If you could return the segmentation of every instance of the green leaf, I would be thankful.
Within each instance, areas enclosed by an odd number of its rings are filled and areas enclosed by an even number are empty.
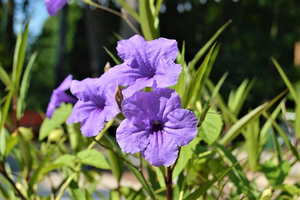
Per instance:
[[[217,176],[211,180],[202,185],[192,193],[187,196],[184,200],[195,200],[201,196],[205,193],[206,193],[209,188],[215,183],[220,180],[224,177],[225,177],[228,172],[237,164],[239,163],[235,163],[235,164],[229,167],[223,171]]]
[[[16,146],[18,142],[18,138],[16,134],[11,134],[13,135],[9,135],[11,136],[7,138],[6,143],[5,156],[8,156],[12,149]]]
[[[246,146],[248,155],[248,162],[251,170],[254,171],[255,171],[258,163],[259,153],[258,155],[259,145],[259,130],[260,132],[259,119],[257,118],[250,123],[248,125],[242,133],[245,139]]]
[[[229,110],[224,101],[221,95],[220,94],[216,94],[216,99],[218,103],[218,105],[221,111],[221,115],[223,116],[223,121],[224,119],[225,124],[230,125],[231,125],[232,122],[234,122],[238,121],[237,117]],[[207,79],[206,83],[208,87],[212,92],[214,91],[216,87],[214,85],[211,80]]]
[[[3,127],[0,132],[1,132],[0,135],[0,154],[1,158],[3,155],[3,158],[6,154],[6,145],[7,143],[5,130]]]
[[[243,193],[250,197],[250,199],[251,199],[255,198],[256,194],[254,192],[253,187],[252,189],[250,183],[246,177],[245,173],[244,173],[242,168],[238,162],[235,156],[233,156],[231,152],[228,149],[221,145],[217,144],[216,145],[216,150],[228,165],[233,165],[235,162],[236,164],[230,174],[230,180],[236,185],[238,193]]]
[[[17,42],[15,51],[14,55],[13,68],[13,75],[12,79],[14,83],[16,88],[20,87],[19,86],[21,76],[24,63],[25,56],[26,50],[27,40],[29,28],[30,19],[27,24],[25,26],[24,32],[22,35],[22,29],[20,32],[17,38]]]
[[[7,86],[11,85],[11,80],[9,76],[3,68],[0,62],[0,78],[2,82],[3,82],[6,87],[9,87]]]
[[[139,1],[139,7],[140,23],[144,38],[145,38],[145,40],[149,41],[157,38],[156,30],[154,26],[154,21],[150,6],[150,1],[146,1],[142,0],[143,1]]]
[[[96,149],[86,149],[88,150],[84,150],[77,153],[77,157],[80,159],[80,163],[96,167],[102,169],[110,169],[110,167],[105,158],[103,154]]]
[[[219,142],[223,146],[228,144],[230,142],[241,133],[241,132],[250,122],[258,117],[265,111],[269,108],[277,101],[287,92],[285,91],[281,93],[280,94],[270,101],[265,103],[260,106],[259,106],[244,116],[233,125],[231,127],[226,133],[223,137]]]
[[[296,195],[300,193],[300,187],[299,189],[296,185],[284,184],[286,185],[282,185],[274,186],[275,191],[276,189],[279,190],[285,191],[287,192],[291,195]]]
[[[120,63],[120,61],[108,50],[105,46],[104,48],[105,50],[113,60],[118,66]]]
[[[281,76],[289,90],[295,102],[297,102],[297,95],[295,90],[288,78],[276,60],[272,57],[271,58],[271,59],[275,66],[279,72]]]
[[[140,23],[140,17],[135,10],[134,10],[123,0],[116,0],[121,6],[122,4],[122,8],[123,7],[134,17],[136,21]]]
[[[295,132],[296,138],[300,139],[300,94],[299,92],[298,97],[296,104],[295,113],[296,115],[294,124],[295,126]]]
[[[153,19],[156,20],[154,19],[158,18],[159,13],[161,5],[163,1],[164,0],[158,0],[156,3],[155,7],[155,11],[153,15]]]
[[[77,157],[73,155],[69,154],[65,154],[55,159],[52,164],[64,164],[66,165],[74,161]]]
[[[182,98],[183,93],[185,88],[185,73],[187,66],[186,68],[185,57],[185,43],[183,42],[182,50],[181,54],[179,51],[177,58],[178,63],[181,64],[182,68],[182,70],[179,76],[177,84],[174,87],[174,88],[181,98]]]
[[[193,154],[196,147],[200,141],[201,140],[199,137],[195,137],[188,145],[184,146],[183,145],[180,149],[178,160],[175,166],[172,174],[172,178],[173,180],[179,175],[186,165],[188,161],[189,161]]]
[[[28,188],[28,196],[32,196],[31,195],[33,192],[33,188],[40,176],[42,171],[46,164],[48,162],[54,151],[59,145],[65,141],[65,138],[62,138],[59,142],[54,145],[46,155],[45,157],[39,165],[38,167],[33,173],[30,180],[29,179]]]
[[[26,105],[25,100],[30,83],[31,69],[32,71],[33,64],[37,55],[37,52],[35,52],[30,58],[30,59],[25,70],[24,75],[23,75],[21,84],[20,89],[19,97],[17,103],[17,119],[20,120],[23,115],[23,113],[25,109]]]
[[[106,150],[106,154],[111,167],[111,170],[114,176],[117,180],[118,184],[119,183],[123,174],[124,168],[124,161],[119,158],[115,153],[110,150]]]
[[[127,200],[142,200],[146,199],[146,196],[144,194],[142,189],[141,189],[137,191],[131,188],[127,187],[121,187],[120,189],[121,193],[125,198]]]
[[[188,66],[189,70],[193,69],[198,61],[201,59],[204,54],[208,49],[215,41],[216,39],[223,31],[232,21],[233,20],[230,20],[224,24],[212,37],[197,53],[194,57],[192,61],[190,62]]]
[[[198,137],[202,139],[207,143],[210,145],[214,143],[219,136],[221,132],[223,124],[222,119],[220,114],[214,114],[208,113],[210,114],[207,114],[205,119],[201,126],[198,129]],[[217,111],[210,109],[210,111],[215,112]]]
[[[235,92],[233,90],[230,94],[230,96],[228,102],[228,107],[232,112],[235,116],[238,116],[241,109],[248,95],[256,80],[257,79],[252,79],[250,83],[248,85],[248,79],[245,79]]]
[[[265,175],[272,186],[276,186],[281,185],[287,176],[290,169],[290,165],[289,165],[288,161],[279,161],[279,163],[277,167],[273,162],[269,161],[266,161],[262,166],[262,171]]]
[[[72,104],[68,104],[62,103],[59,108],[58,108],[55,110],[51,119],[47,118],[44,120],[41,126],[39,136],[39,141],[43,140],[46,136],[47,137],[50,132],[54,129],[62,125],[67,119],[71,113],[72,109]]]
[[[85,196],[85,191],[84,191],[79,188],[77,183],[73,180],[72,180],[69,186],[70,190],[71,188],[72,197],[74,197],[74,200],[81,200],[86,199]]]
[[[183,96],[182,103],[182,108],[187,108],[188,105],[190,101],[193,97],[195,95],[197,95],[196,92],[200,86],[201,81],[204,74],[206,70],[208,62],[210,58],[210,56],[213,50],[215,45],[213,45],[200,67],[198,69],[195,75],[188,85],[188,86]]]
[[[258,198],[260,200],[271,200],[272,194],[272,189],[270,188],[266,188],[268,189],[264,189]]]
[[[228,72],[226,72],[221,78],[217,84],[214,88],[210,98],[210,101],[214,101],[213,100],[219,92],[219,91],[225,80],[228,75]]]
[[[297,151],[294,146],[293,146],[289,140],[289,139],[286,134],[280,127],[276,121],[274,119],[273,124],[273,125],[279,134],[282,138],[287,147],[293,154],[297,159],[299,161],[300,161],[300,157]]]
[[[23,163],[27,169],[29,173],[31,171],[33,162],[33,158],[31,154],[30,142],[29,144],[27,140],[26,142],[24,138],[21,134],[18,134],[18,142]],[[22,167],[24,167],[23,165]]]
[[[272,125],[273,121],[276,119],[279,114],[281,110],[281,105],[279,104],[275,109],[271,115],[272,116],[266,116],[264,113],[264,117],[265,115],[267,120],[265,123],[261,129],[260,132],[259,136],[261,138],[259,139],[261,148],[263,148],[264,145],[267,141],[267,134]]]

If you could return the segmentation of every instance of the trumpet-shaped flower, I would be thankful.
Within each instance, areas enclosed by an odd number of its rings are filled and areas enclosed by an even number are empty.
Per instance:
[[[145,41],[145,39],[139,35],[135,35],[129,39],[120,41],[118,43],[117,49],[119,57],[125,62],[112,68],[105,75],[110,77],[110,79],[123,86],[128,86],[123,91],[124,96],[127,97],[131,96],[134,92],[139,91],[146,87],[152,87],[153,89],[163,87],[167,87],[176,84],[182,68],[179,64],[175,64],[174,61],[178,53],[177,42],[173,40],[162,38],[150,41]]]
[[[126,118],[120,125],[117,130],[116,137],[119,145],[123,152],[135,154],[133,153],[141,152],[142,156],[152,165],[157,166],[163,165],[168,166],[172,165],[178,157],[178,147],[186,145],[194,139],[197,133],[197,119],[192,111],[181,108],[181,100],[179,96],[175,91],[168,88],[158,88],[149,93],[141,91],[137,92],[123,101],[122,106],[123,111]]]
[[[112,87],[108,87],[107,82],[103,76],[99,78],[87,78],[81,81],[74,80],[71,85],[71,93],[79,99],[75,105],[70,116],[67,121],[67,124],[81,122],[81,130],[82,134],[88,137],[96,136],[104,127],[104,123],[114,118],[120,111],[116,102],[114,98],[114,90]]]
[[[77,99],[65,93],[65,91],[69,89],[72,81],[72,75],[70,75],[65,78],[65,79],[60,85],[57,89],[54,89],[49,103],[47,108],[46,115],[49,118],[51,118],[53,114],[55,109],[61,105],[61,103],[65,102],[66,103],[71,103],[75,104],[77,100]]]
[[[48,13],[53,16],[55,16],[60,9],[62,9],[62,7],[66,4],[66,0],[45,0],[44,3],[46,4]]]

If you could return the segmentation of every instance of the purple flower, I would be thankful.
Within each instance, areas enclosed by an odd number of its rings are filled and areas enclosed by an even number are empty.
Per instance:
[[[67,121],[67,124],[81,122],[81,130],[82,134],[88,137],[96,136],[103,128],[105,122],[110,120],[114,118],[120,111],[116,102],[114,98],[114,88],[110,87],[106,84],[107,81],[103,76],[99,78],[87,78],[81,81],[74,80],[71,85],[71,93],[79,99],[73,108],[72,112]]]
[[[62,9],[62,7],[66,4],[66,0],[45,0],[44,3],[46,4],[48,13],[53,16],[55,16],[57,14],[58,10]]]
[[[181,100],[179,96],[175,91],[168,88],[158,88],[149,93],[143,92],[144,91],[137,92],[123,101],[122,106],[123,111],[126,118],[120,125],[117,130],[116,137],[119,145],[123,152],[133,154],[140,151],[142,155],[151,165],[158,166],[164,165],[169,166],[174,163],[178,156],[178,147],[186,145],[194,139],[197,133],[197,119],[192,111],[185,109],[181,109]]]
[[[108,76],[118,84],[124,86],[129,86],[123,90],[124,97],[130,97],[134,92],[139,91],[146,87],[152,87],[153,89],[163,87],[167,87],[176,84],[182,68],[179,64],[175,64],[174,61],[176,58],[178,50],[176,41],[162,38],[150,41],[145,41],[145,39],[139,35],[135,35],[129,39],[120,41],[118,43],[117,49],[119,57],[123,59],[123,63],[112,68],[105,75]]]
[[[72,81],[72,75],[70,75],[65,78],[65,79],[60,85],[57,89],[54,89],[49,103],[47,108],[46,115],[49,118],[51,118],[53,114],[55,109],[59,107],[63,102],[67,103],[71,103],[75,104],[77,100],[73,97],[65,93],[65,91],[69,89]]]

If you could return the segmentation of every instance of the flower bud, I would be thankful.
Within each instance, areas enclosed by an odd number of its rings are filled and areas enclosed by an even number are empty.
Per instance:
[[[51,131],[48,136],[48,140],[51,142],[56,142],[63,136],[64,132],[62,129],[55,129]]]
[[[105,73],[108,72],[111,67],[110,62],[107,62],[104,68],[104,71]]]
[[[121,104],[123,100],[123,96],[121,87],[118,85],[116,86],[115,95],[115,99],[121,112],[122,112],[122,109]]]

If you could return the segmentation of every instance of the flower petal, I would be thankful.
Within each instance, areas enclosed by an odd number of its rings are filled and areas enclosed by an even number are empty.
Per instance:
[[[64,91],[69,89],[72,81],[72,75],[71,74],[67,76],[57,89],[57,90],[61,90]]]
[[[149,101],[149,93],[142,91],[134,93],[132,96],[131,96],[124,100],[123,100],[122,104],[122,108],[123,112],[126,117],[127,118],[135,124],[138,124],[144,121],[145,124],[147,120],[148,120],[153,113],[149,106],[148,99]],[[148,111],[149,109],[150,113]]]
[[[66,122],[67,124],[71,123],[75,123],[80,122],[84,120],[89,117],[90,113],[95,109],[98,109],[98,107],[95,103],[91,101],[85,102],[78,100],[76,104],[74,106],[71,114],[67,120]]]
[[[45,0],[45,5],[46,3],[48,13],[53,16],[55,16],[57,14],[58,10],[62,9],[62,7],[66,4],[66,0]]]
[[[151,62],[151,66],[156,70],[158,69],[159,63],[161,59],[165,59],[167,60],[174,61],[176,58],[178,53],[178,49],[176,40],[172,40],[164,38],[158,38],[160,39],[153,40],[146,43],[147,56],[149,61]]]
[[[167,120],[167,115],[174,110],[182,107],[181,100],[179,96],[176,92],[177,91],[167,88],[159,88],[155,90],[154,90],[160,98],[159,100],[160,102],[159,112],[157,114],[158,117],[162,119],[162,122],[166,122],[168,119]]]
[[[169,166],[173,164],[176,160],[178,156],[178,148],[176,144],[173,140],[172,137],[170,137],[161,132],[156,132],[158,133],[153,133],[149,139],[150,142],[146,149],[144,149],[141,153],[144,158],[152,165],[157,166],[157,167],[162,165],[167,166]]]
[[[133,154],[138,152],[146,148],[146,147],[149,143],[150,128],[147,124],[143,123],[136,125],[132,124],[130,120],[126,119],[122,121],[116,132],[116,138],[119,145],[123,152],[127,153],[131,153]]]
[[[105,113],[103,113],[101,109],[94,109],[90,112],[89,117],[82,121],[81,126],[81,130],[82,134],[88,137],[92,137],[98,135],[100,131],[104,128],[105,118]]]
[[[149,79],[148,77],[142,77],[144,78],[140,78],[136,79],[135,83],[131,85],[130,85],[126,88],[123,90],[123,94],[125,98],[132,96],[135,92],[139,91],[147,87],[152,87],[154,83],[152,82],[156,81],[152,78]]]
[[[146,42],[144,38],[138,35],[136,35],[126,40],[123,40],[119,41],[117,47],[118,55],[125,63],[133,68],[139,68],[141,67],[145,69],[149,68],[151,66],[148,66],[146,49],[145,48]]]
[[[164,124],[164,128],[165,134],[166,135],[173,138],[174,142],[179,146],[183,146],[188,144],[190,142],[195,138],[198,131],[197,128],[197,121],[198,121],[193,112],[186,109],[176,109],[168,114],[167,119],[168,117],[168,121]]]
[[[101,96],[104,92],[106,86],[105,81],[99,78],[87,78],[81,81],[74,80],[72,81],[70,89],[72,94],[76,96],[79,100],[84,101],[88,101],[98,96]]]
[[[180,75],[182,69],[181,65],[177,64],[176,64],[170,60],[161,59],[158,63],[158,67],[156,73],[156,74],[153,78],[156,80],[158,87],[166,87],[174,85],[177,83],[179,75]]]

